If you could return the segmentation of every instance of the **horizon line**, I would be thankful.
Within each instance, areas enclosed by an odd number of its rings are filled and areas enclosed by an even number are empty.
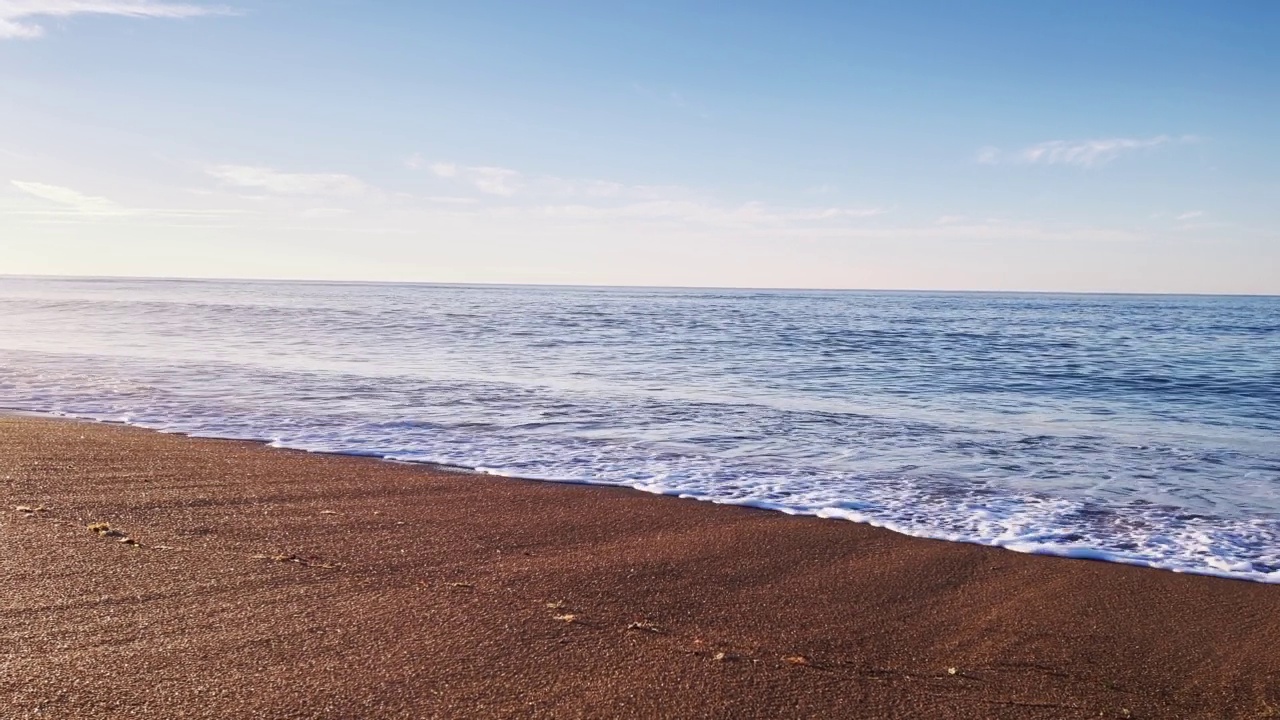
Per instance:
[[[129,275],[83,275],[0,273],[0,279],[191,282],[374,285],[413,285],[447,287],[484,287],[643,290],[771,292],[882,293],[921,294],[928,293],[971,294],[1052,295],[1186,297],[1280,298],[1280,293],[1255,293],[1143,291],[1067,290],[952,289],[872,287],[800,287],[784,286],[762,287],[720,285],[665,285],[582,283],[401,280],[258,277]]]

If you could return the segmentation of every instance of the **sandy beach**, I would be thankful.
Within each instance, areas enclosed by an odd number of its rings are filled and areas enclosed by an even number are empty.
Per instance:
[[[920,539],[857,524],[655,496],[629,490],[513,480],[365,459],[284,451],[249,442],[195,439],[120,426],[13,416],[0,418],[1,540],[0,717],[220,718],[583,717],[1258,718],[1280,716],[1280,587]]]

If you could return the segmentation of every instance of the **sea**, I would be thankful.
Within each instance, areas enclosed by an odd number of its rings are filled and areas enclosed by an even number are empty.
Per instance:
[[[910,535],[1270,583],[1280,583],[1280,297],[1244,297],[610,288],[0,277],[0,407],[133,425],[189,435],[260,440],[275,446],[452,466],[539,480],[627,486],[654,493],[876,525]]]

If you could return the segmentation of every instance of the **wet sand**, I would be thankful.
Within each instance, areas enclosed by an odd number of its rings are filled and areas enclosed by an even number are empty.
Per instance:
[[[22,417],[0,417],[0,619],[0,717],[278,718],[559,717],[1280,718],[1280,587],[912,538],[863,525],[654,496],[628,490],[494,478],[370,460],[277,450],[256,443],[194,439],[124,427]]]

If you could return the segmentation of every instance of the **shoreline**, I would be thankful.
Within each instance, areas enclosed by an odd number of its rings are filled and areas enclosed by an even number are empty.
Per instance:
[[[860,513],[854,518],[846,512],[829,512],[830,507],[807,511],[782,505],[757,502],[729,502],[714,497],[653,490],[641,486],[588,480],[528,477],[480,468],[426,461],[401,459],[371,451],[318,450],[275,444],[279,441],[260,438],[196,435],[183,431],[154,428],[124,420],[103,419],[42,411],[36,411],[0,406],[0,417],[11,416],[127,427],[198,440],[213,440],[259,444],[272,449],[316,455],[355,458],[421,467],[428,470],[516,480],[588,487],[620,488],[657,496],[731,507],[742,507],[800,517],[809,517],[848,522],[873,527],[907,537],[980,546],[1022,554],[1102,562],[1174,573],[1280,586],[1280,573],[1273,573],[1260,577],[1243,577],[1239,572],[1210,568],[1187,568],[1160,561],[1124,557],[1104,550],[1088,547],[1013,546],[971,537],[960,537],[941,532],[914,532]]]
[[[726,504],[692,502],[624,487],[526,480],[366,457],[275,448],[255,441],[196,438],[122,424],[11,414],[0,415],[0,534],[10,593],[1,599],[0,687],[17,717],[174,716],[371,717],[693,715],[720,717],[1263,717],[1280,711],[1280,593],[1265,584],[915,537],[868,525]],[[84,527],[104,521],[124,535],[108,539]]]

